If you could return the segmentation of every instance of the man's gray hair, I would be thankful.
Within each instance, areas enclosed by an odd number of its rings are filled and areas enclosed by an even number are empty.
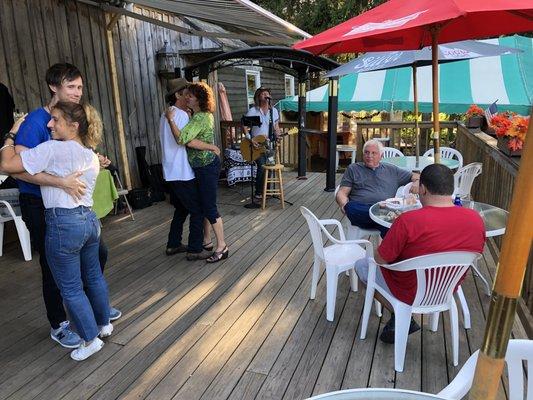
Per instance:
[[[381,156],[384,152],[384,147],[380,140],[372,139],[367,141],[366,141],[364,145],[363,146],[363,153],[367,147],[373,145],[378,147]]]

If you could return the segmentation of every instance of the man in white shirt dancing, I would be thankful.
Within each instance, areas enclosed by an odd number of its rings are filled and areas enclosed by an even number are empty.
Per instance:
[[[206,259],[212,254],[211,249],[203,248],[203,217],[198,196],[198,191],[194,173],[188,161],[186,147],[177,143],[170,129],[169,123],[163,113],[160,120],[160,127],[159,132],[163,158],[162,162],[164,179],[168,182],[171,188],[171,201],[174,206],[175,210],[168,237],[166,254],[170,255],[187,252],[187,259],[191,261],[199,259]],[[175,111],[173,119],[176,125],[180,130],[189,122],[189,116],[184,93],[189,82],[182,78],[169,81],[167,86],[168,90],[166,97],[167,102]],[[188,245],[186,246],[181,243],[184,222],[190,213],[190,219]]]

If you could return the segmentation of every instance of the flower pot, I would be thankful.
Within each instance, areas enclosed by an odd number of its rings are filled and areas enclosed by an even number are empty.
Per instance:
[[[466,127],[470,129],[479,129],[482,125],[484,117],[482,116],[471,116],[473,117],[468,117],[466,121]]]
[[[508,148],[509,137],[498,137],[497,140],[497,147],[505,154],[509,156],[521,156],[521,150],[514,151]]]

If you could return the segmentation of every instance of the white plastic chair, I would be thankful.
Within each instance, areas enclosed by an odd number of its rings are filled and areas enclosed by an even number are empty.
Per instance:
[[[382,157],[385,158],[400,157],[404,157],[404,154],[399,150],[395,148],[389,147],[384,147]]]
[[[129,203],[127,197],[128,192],[129,194],[129,190],[124,188],[121,181],[119,176],[116,170],[112,170],[112,174],[116,180],[117,184],[117,192],[119,196],[120,199],[121,195],[125,201],[128,210],[132,220],[133,221],[135,220],[134,217],[132,209]],[[115,212],[114,210],[115,215],[117,214],[118,204],[118,200],[115,204]]]
[[[417,279],[417,292],[412,305],[405,304],[396,298],[390,291],[377,269],[377,265],[373,259],[370,260],[361,331],[361,339],[365,339],[372,301],[376,290],[387,299],[394,309],[395,317],[395,371],[403,372],[406,347],[411,317],[412,313],[423,314],[433,314],[433,320],[438,317],[439,312],[449,310],[452,336],[453,364],[458,365],[459,344],[458,333],[458,312],[453,296],[453,292],[458,282],[479,255],[478,253],[468,252],[443,252],[413,258],[389,265],[382,266],[393,271],[416,271]],[[437,324],[431,323],[432,331]]]
[[[407,184],[398,188],[396,193],[395,196],[397,198],[404,198],[408,196],[410,192],[410,190],[413,184],[413,182],[411,182]]]
[[[529,363],[533,362],[533,341],[529,340],[519,340],[515,339],[509,341],[505,359],[507,367],[509,382],[509,389],[508,398],[513,400],[524,399],[524,385],[523,378],[524,374],[523,365],[523,361],[526,361],[528,373],[531,367]],[[437,396],[443,398],[453,400],[463,398],[469,391],[472,385],[476,365],[479,352],[479,350],[472,354],[455,377]],[[527,400],[533,400],[533,379],[528,379],[527,386]]]
[[[453,199],[458,194],[462,200],[471,200],[471,189],[474,181],[476,177],[482,173],[482,163],[476,162],[475,163],[471,163],[459,169],[454,175],[454,188]]]
[[[347,222],[346,223],[346,236],[347,240],[359,240],[365,237],[374,236],[378,236],[378,243],[380,243],[382,239],[381,238],[381,232],[377,229],[365,229],[351,224],[350,219],[346,218]],[[337,186],[334,193],[336,199],[337,194],[339,190],[340,186]]]
[[[459,168],[462,168],[463,164],[463,157],[461,153],[457,150],[449,147],[440,147],[440,152],[441,158],[447,159],[451,159],[455,158],[458,160],[459,164]],[[434,148],[429,148],[423,155],[423,157],[433,157],[434,155]]]
[[[25,261],[32,261],[32,256],[30,234],[21,216],[20,209],[18,205],[18,196],[19,192],[18,189],[4,189],[0,191],[0,256],[3,256],[3,245],[4,223],[10,221],[14,221]]]
[[[343,272],[349,271],[351,288],[354,292],[358,290],[358,279],[354,267],[356,261],[366,257],[373,257],[373,246],[368,240],[346,240],[344,232],[340,221],[332,219],[319,220],[310,210],[305,207],[301,206],[300,210],[307,222],[312,239],[314,251],[314,260],[310,298],[314,299],[316,295],[316,291],[319,278],[321,265],[325,265],[327,285],[326,312],[326,319],[333,322],[337,289],[338,276]],[[324,227],[328,225],[336,225],[339,231],[340,240],[336,239]],[[328,246],[324,246],[323,235],[334,244]]]

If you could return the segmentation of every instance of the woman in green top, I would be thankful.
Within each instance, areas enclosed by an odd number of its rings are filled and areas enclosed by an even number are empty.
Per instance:
[[[187,106],[193,110],[194,114],[185,127],[180,131],[173,120],[171,111],[167,111],[167,117],[173,134],[179,144],[186,145],[189,163],[193,169],[197,181],[199,196],[205,219],[204,226],[204,244],[210,242],[209,225],[213,227],[217,242],[217,246],[212,256],[205,261],[209,263],[217,262],[228,257],[229,251],[224,238],[223,221],[217,209],[216,200],[220,168],[219,149],[214,144],[214,122],[213,113],[215,105],[214,96],[210,87],[206,83],[200,82],[189,85],[186,90]]]

